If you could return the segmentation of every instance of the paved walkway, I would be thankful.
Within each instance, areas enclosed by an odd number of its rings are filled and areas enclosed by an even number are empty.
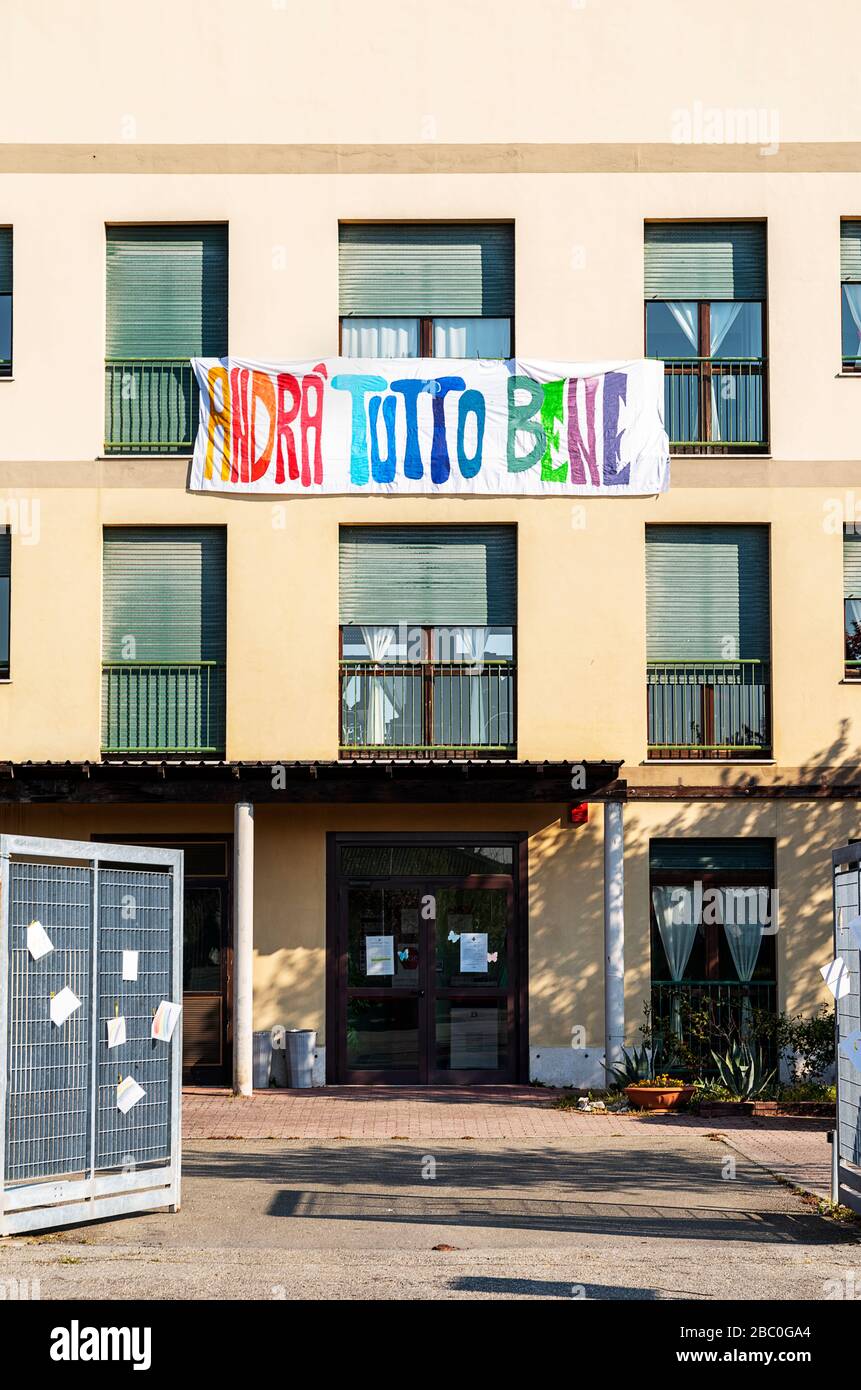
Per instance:
[[[822,1299],[856,1286],[861,1253],[856,1228],[827,1221],[757,1164],[731,1148],[727,1137],[686,1122],[597,1120],[551,1112],[570,1123],[566,1138],[533,1140],[192,1140],[185,1145],[180,1213],[157,1212],[34,1236],[0,1240],[0,1279],[40,1280],[41,1298],[397,1299],[412,1302],[427,1299]],[[258,1107],[253,1100],[242,1106],[247,1116]]]
[[[797,1187],[827,1197],[830,1185],[830,1148],[825,1138],[830,1125],[826,1120],[756,1119],[702,1119],[692,1116],[646,1118],[627,1115],[586,1115],[552,1108],[559,1091],[533,1087],[437,1088],[328,1087],[309,1090],[275,1090],[257,1093],[251,1098],[236,1098],[227,1090],[191,1087],[184,1092],[183,1129],[185,1140],[266,1139],[309,1140],[567,1140],[602,1137],[609,1150],[630,1126],[673,1131],[693,1129],[705,1134],[723,1134],[731,1148]]]

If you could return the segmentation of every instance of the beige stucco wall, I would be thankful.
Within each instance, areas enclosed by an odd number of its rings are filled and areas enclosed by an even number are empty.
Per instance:
[[[104,0],[8,0],[4,7],[4,49],[9,59],[0,98],[0,124],[7,140],[267,142],[312,141],[526,140],[668,141],[675,109],[695,104],[778,110],[785,140],[848,139],[857,134],[857,93],[851,61],[861,34],[854,0],[828,0],[816,10],[797,0],[752,5],[746,0],[724,0],[720,7],[692,9],[690,0],[542,0],[527,6],[514,0],[442,0],[431,8],[419,0],[316,0],[312,6],[279,0],[237,5],[236,0],[149,0],[144,24],[139,11]]]

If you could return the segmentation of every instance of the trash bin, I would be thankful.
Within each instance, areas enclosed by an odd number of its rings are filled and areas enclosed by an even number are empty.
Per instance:
[[[254,1090],[268,1089],[271,1084],[272,1054],[272,1044],[270,1031],[253,1032],[252,1081]]]
[[[313,1084],[313,1073],[316,1054],[316,1030],[285,1029],[286,1055],[288,1086],[298,1088],[310,1088]]]
[[[271,1049],[270,1084],[275,1087],[285,1088],[288,1084],[287,1073],[287,1062],[285,1046],[285,1029],[283,1025],[275,1025],[271,1031]]]

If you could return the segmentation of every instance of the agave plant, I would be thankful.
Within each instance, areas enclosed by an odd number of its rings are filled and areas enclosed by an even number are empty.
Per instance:
[[[646,1082],[657,1075],[670,1072],[675,1059],[673,1052],[659,1039],[651,1048],[644,1045],[630,1050],[622,1049],[622,1062],[610,1069],[611,1083],[622,1089],[630,1085]]]
[[[711,1054],[717,1069],[720,1081],[733,1100],[748,1100],[760,1097],[775,1084],[776,1069],[767,1070],[760,1047],[755,1049],[747,1042],[734,1042],[730,1050],[723,1057],[712,1050]]]

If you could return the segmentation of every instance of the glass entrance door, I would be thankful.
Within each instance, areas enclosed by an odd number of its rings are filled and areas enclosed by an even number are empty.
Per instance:
[[[512,1080],[516,1074],[516,965],[513,885],[510,876],[469,876],[456,883],[449,878],[377,883],[342,882],[340,889],[340,958],[343,974],[339,995],[338,1075],[347,1083],[386,1082],[393,1084],[464,1084]]]

